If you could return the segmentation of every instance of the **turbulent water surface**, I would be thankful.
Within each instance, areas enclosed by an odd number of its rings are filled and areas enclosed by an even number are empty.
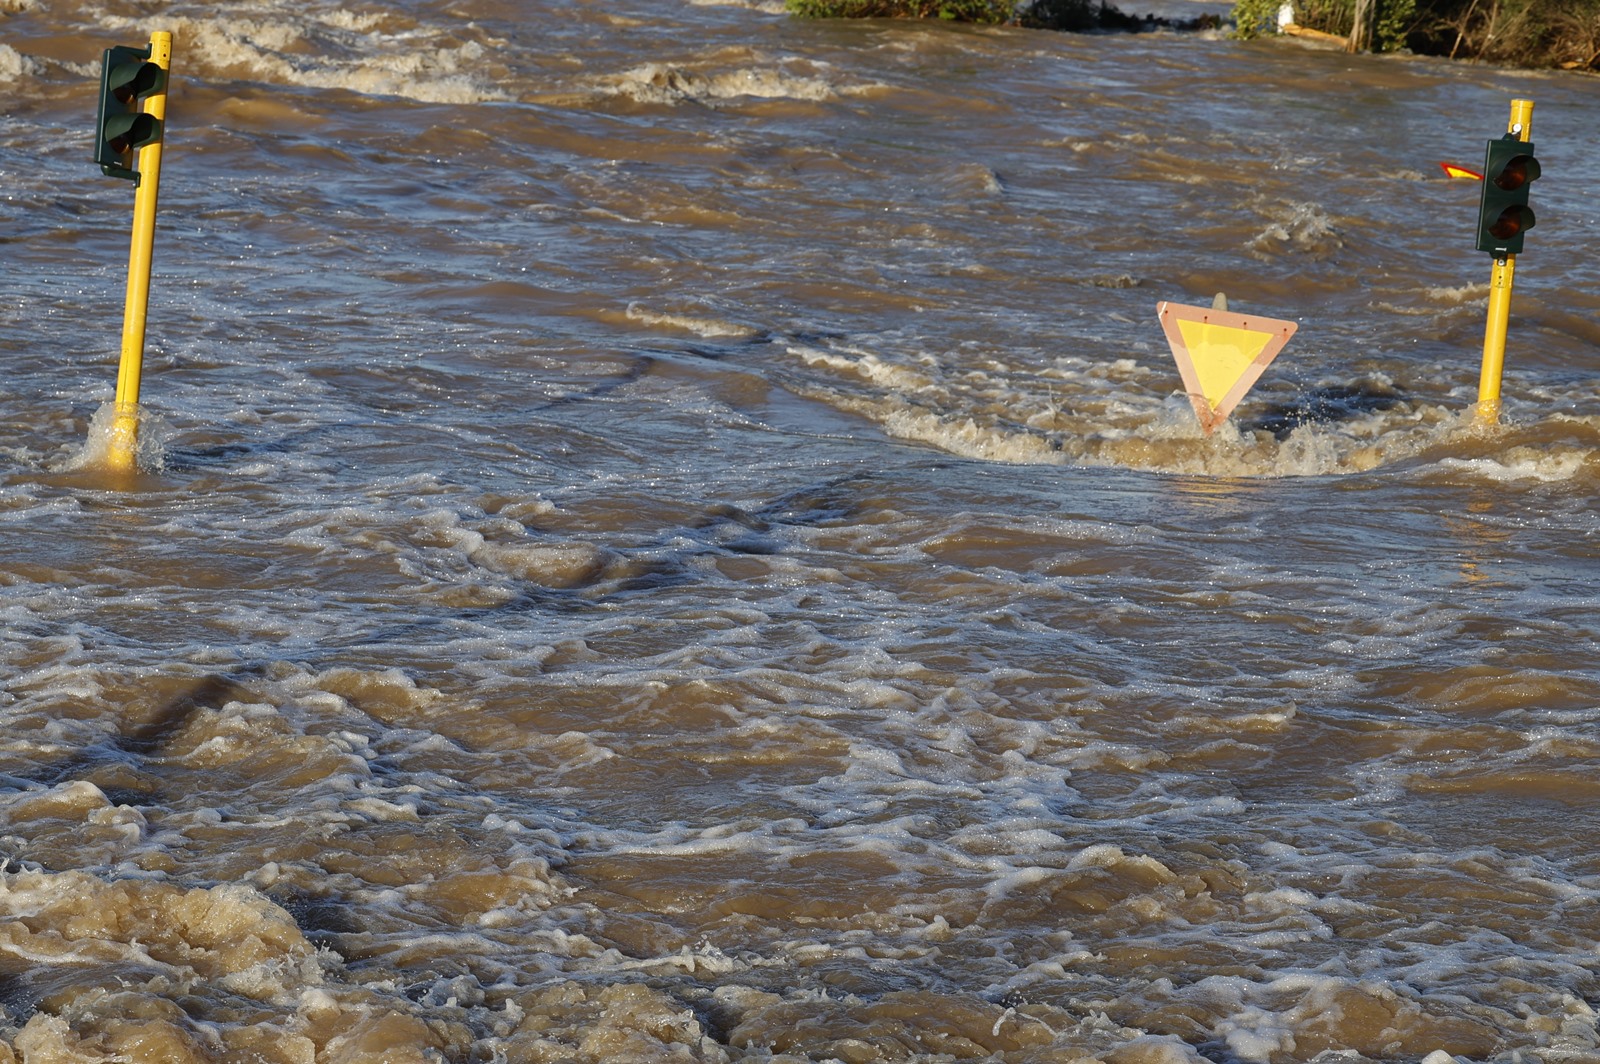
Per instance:
[[[1081,35],[933,23],[796,21],[774,0],[180,0],[0,0],[0,719],[0,1061],[340,1062],[993,1061],[1131,1064],[1600,1060],[1600,648],[1600,375],[1600,80],[1195,34]],[[115,375],[132,189],[89,163],[100,49],[169,29],[176,39],[146,364],[141,472],[119,480],[96,466]],[[1478,189],[1436,163],[1478,163],[1515,97],[1534,100],[1537,223],[1517,270],[1501,425],[1473,420],[1491,262],[1471,247]],[[1160,300],[1207,304],[1221,290],[1235,310],[1296,320],[1300,331],[1226,427],[1201,435],[1154,312]]]

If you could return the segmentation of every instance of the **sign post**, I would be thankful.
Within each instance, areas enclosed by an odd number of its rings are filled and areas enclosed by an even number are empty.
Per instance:
[[[1513,99],[1506,137],[1488,141],[1479,211],[1477,248],[1494,256],[1476,417],[1481,424],[1498,424],[1506,338],[1517,253],[1522,251],[1524,232],[1535,225],[1534,213],[1528,206],[1528,186],[1541,175],[1529,138],[1533,101]]]
[[[107,465],[114,470],[129,471],[136,467],[139,419],[139,400],[168,82],[172,44],[172,33],[157,31],[144,50],[119,45],[106,50],[103,57],[95,159],[105,174],[134,181],[135,197],[120,360],[111,433],[106,456]]]

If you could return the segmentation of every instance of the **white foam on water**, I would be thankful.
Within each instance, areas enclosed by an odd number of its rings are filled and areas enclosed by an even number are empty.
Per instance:
[[[592,77],[588,81],[604,95],[623,96],[640,103],[661,105],[710,104],[748,100],[789,100],[818,102],[881,91],[880,85],[842,83],[830,64],[789,55],[778,55],[744,47],[728,47],[676,61],[651,61],[616,73]]]
[[[1550,453],[1547,449],[1521,446],[1512,448],[1499,457],[1466,459],[1450,457],[1442,458],[1438,464],[1441,469],[1465,474],[1489,482],[1505,482],[1528,480],[1545,483],[1571,481],[1581,473],[1592,473],[1600,458],[1591,452]]]
[[[1486,283],[1473,283],[1459,286],[1430,287],[1423,290],[1428,299],[1450,306],[1459,306],[1487,298],[1490,292],[1490,285]]]
[[[787,8],[784,0],[688,0],[692,6],[721,7],[736,7],[758,11],[765,14],[776,15],[786,14]],[[21,0],[21,2],[31,2],[31,0]]]
[[[478,71],[490,63],[495,41],[480,33],[462,41],[450,27],[413,24],[386,33],[382,27],[390,20],[381,11],[360,15],[341,8],[286,10],[282,4],[267,2],[232,10],[228,15],[169,13],[163,17],[186,67],[204,76],[242,78],[314,88],[339,89],[370,95],[393,95],[430,103],[466,104],[509,99],[506,92],[485,81]],[[144,22],[108,15],[101,20],[110,30],[143,31]]]
[[[8,44],[0,43],[0,77],[12,80],[18,80],[26,76],[30,76],[38,72],[39,64],[28,56],[20,54]]]
[[[670,104],[732,100],[743,98],[771,99],[826,100],[836,95],[834,87],[822,78],[789,75],[769,68],[744,68],[714,73],[705,73],[671,64],[648,63],[613,76],[599,78],[596,83],[610,94],[626,96],[641,103]]]
[[[628,319],[652,326],[663,326],[670,329],[686,331],[705,338],[726,338],[733,339],[748,338],[755,335],[757,330],[747,325],[701,314],[667,311],[654,309],[634,301],[627,306],[626,315]]]
[[[1270,221],[1269,225],[1249,241],[1249,247],[1264,255],[1293,253],[1324,257],[1332,254],[1342,248],[1344,242],[1326,211],[1320,204],[1309,202],[1294,203],[1275,203],[1262,206],[1261,211]]]
[[[1009,366],[998,372],[961,371],[932,356],[894,357],[851,343],[832,347],[790,346],[789,353],[825,379],[799,385],[804,394],[875,421],[892,437],[927,444],[966,458],[1021,464],[1108,466],[1167,473],[1263,478],[1343,476],[1399,467],[1470,477],[1488,482],[1530,479],[1551,482],[1587,481],[1600,458],[1586,441],[1563,439],[1558,447],[1540,447],[1515,442],[1529,427],[1484,428],[1470,403],[1453,409],[1409,400],[1335,420],[1307,419],[1275,434],[1249,425],[1249,407],[1208,436],[1202,432],[1186,398],[1160,391],[1169,377],[1135,360],[1059,360],[1048,372],[1049,388]],[[1550,414],[1537,428],[1588,430],[1565,413]],[[1467,458],[1449,452],[1482,451],[1496,443],[1497,435],[1507,443],[1502,453]],[[1378,374],[1364,385],[1380,396],[1393,385]]]

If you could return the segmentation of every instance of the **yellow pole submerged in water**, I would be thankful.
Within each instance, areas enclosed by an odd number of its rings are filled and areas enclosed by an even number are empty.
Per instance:
[[[1497,255],[1492,268],[1487,320],[1477,408],[1477,420],[1483,424],[1498,424],[1501,402],[1501,385],[1516,258],[1514,254]],[[1523,142],[1530,140],[1531,118],[1534,101],[1513,99],[1507,131]],[[1486,174],[1484,180],[1490,180],[1490,175]]]
[[[106,464],[114,470],[131,471],[136,465],[139,419],[139,403],[160,169],[164,136],[160,136],[137,150],[137,177],[121,350],[112,428],[106,456]],[[165,72],[170,70],[172,33],[159,31],[151,34],[149,60]],[[143,113],[164,124],[167,90],[164,76],[159,91],[144,98]]]

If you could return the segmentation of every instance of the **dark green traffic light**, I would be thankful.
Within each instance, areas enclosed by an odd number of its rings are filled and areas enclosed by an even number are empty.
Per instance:
[[[150,61],[150,50],[123,46],[116,46],[104,50],[99,103],[96,125],[95,160],[107,175],[138,181],[138,174],[133,168],[133,154],[137,149],[161,139],[161,123],[153,116],[139,112],[141,99],[164,89],[165,73],[156,63]]]
[[[1514,255],[1522,253],[1525,232],[1535,226],[1535,214],[1529,206],[1529,185],[1540,177],[1541,171],[1532,143],[1520,140],[1508,133],[1505,137],[1487,141],[1476,248],[1498,256]]]

